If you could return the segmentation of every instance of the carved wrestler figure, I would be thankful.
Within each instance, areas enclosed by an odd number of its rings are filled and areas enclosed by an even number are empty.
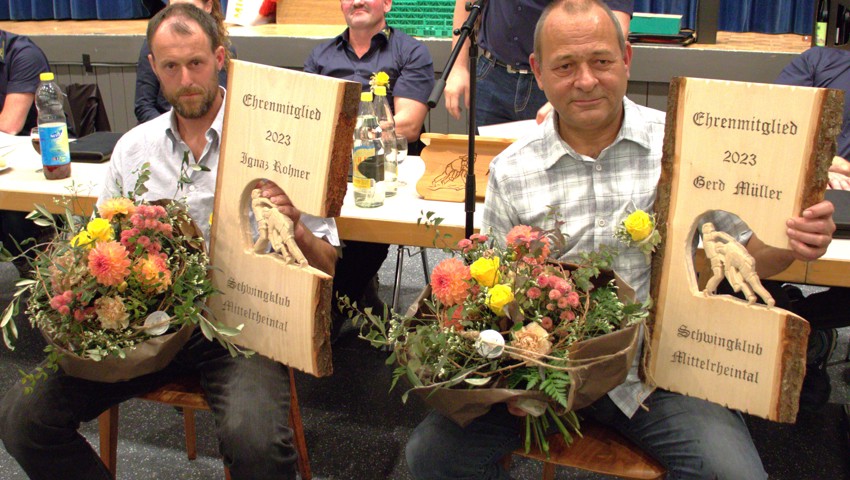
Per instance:
[[[703,291],[707,295],[713,294],[724,276],[729,282],[735,292],[743,292],[749,304],[753,304],[757,300],[756,293],[763,299],[768,306],[773,306],[775,301],[762,285],[756,271],[755,261],[743,246],[727,233],[716,231],[712,223],[708,222],[702,225],[703,246],[712,270],[712,275]]]
[[[272,250],[281,255],[286,263],[294,263],[303,267],[309,264],[294,239],[294,226],[290,218],[280,212],[270,200],[260,196],[260,189],[254,189],[251,193],[251,207],[256,220],[259,236],[253,247],[253,251],[258,254],[267,253],[270,244]]]

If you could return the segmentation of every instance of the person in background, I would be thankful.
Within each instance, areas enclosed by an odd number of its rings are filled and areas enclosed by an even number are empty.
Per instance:
[[[536,84],[528,60],[533,48],[532,27],[537,21],[542,11],[553,0],[519,0],[515,1],[488,1],[482,11],[478,35],[479,57],[477,65],[476,100],[476,125],[481,126],[536,118],[539,124],[551,108],[543,92]],[[454,118],[459,119],[463,107],[469,109],[469,83],[468,52],[469,40],[461,49],[447,81],[444,92],[446,108]],[[606,0],[606,4],[614,11],[623,30],[627,35],[633,8],[633,0]],[[457,0],[453,20],[453,27],[459,30],[468,16],[465,6],[468,0]],[[456,35],[452,43],[453,48],[457,41]]]
[[[112,478],[94,449],[78,431],[81,422],[92,420],[113,405],[155,389],[181,375],[197,374],[214,417],[219,450],[234,479],[295,479],[297,455],[289,422],[289,378],[286,366],[260,355],[232,357],[222,345],[207,340],[198,328],[165,369],[123,382],[105,383],[84,380],[66,375],[61,369],[37,381],[32,392],[26,395],[21,381],[14,384],[0,403],[0,440],[32,480],[67,479],[108,480]],[[186,195],[189,212],[209,242],[210,216],[213,206],[222,135],[226,91],[218,85],[218,73],[224,66],[226,52],[215,20],[193,5],[184,3],[167,6],[149,21],[147,35],[152,52],[149,59],[167,97],[174,109],[132,129],[120,139],[114,150],[99,202],[133,191],[143,163],[150,163],[150,176],[144,198],[150,200]],[[302,214],[282,190],[267,180],[261,184],[262,196],[293,221],[295,242],[312,266],[333,275],[337,237],[335,221]],[[183,154],[187,154],[190,162],[207,168],[182,173]],[[181,178],[187,174],[192,184],[182,191]]]
[[[812,331],[809,337],[807,366],[800,398],[801,408],[816,410],[824,406],[829,400],[831,389],[830,378],[825,368],[835,345],[837,334],[835,328],[850,326],[850,317],[844,309],[836,306],[850,304],[850,288],[834,287],[804,296],[800,288],[790,284],[781,285],[783,293],[791,300],[787,309],[803,317],[811,323]],[[775,84],[839,89],[845,92],[842,127],[837,139],[837,150],[829,170],[829,188],[840,190],[850,190],[850,130],[850,52],[845,48],[812,47],[793,59],[780,73]],[[764,285],[775,289],[781,282],[766,281]]]
[[[616,246],[613,230],[631,208],[652,212],[660,174],[665,121],[665,113],[638,105],[625,97],[633,53],[612,10],[598,0],[559,0],[548,5],[540,17],[534,35],[534,52],[529,62],[537,82],[554,108],[534,132],[514,143],[491,162],[481,231],[502,239],[515,225],[528,225],[547,230],[558,228],[569,238],[562,261],[576,260],[580,253],[598,249],[602,245]],[[768,478],[741,414],[714,403],[651,387],[639,379],[638,366],[641,355],[639,351],[624,382],[578,413],[618,431],[656,459],[667,469],[667,478],[763,479]],[[498,460],[522,445],[522,411],[514,404],[501,403],[463,428],[438,412],[432,412],[413,431],[406,447],[407,463],[416,479],[509,479]],[[762,278],[780,272],[795,259],[812,260],[824,254],[834,231],[831,202],[821,202],[806,209],[801,216],[782,220],[788,231],[790,251],[767,247],[733,215],[717,211],[705,220],[744,242]],[[621,249],[611,266],[636,292],[638,302],[648,298],[651,269],[639,247]],[[552,207],[562,216],[550,216]]]
[[[47,59],[42,50],[28,37],[0,30],[0,108],[0,132],[12,135],[24,134],[29,135],[31,128],[37,126],[37,113],[34,103],[35,92],[40,82],[40,73],[51,71]],[[0,214],[0,242],[14,255],[22,253],[13,245],[31,237],[37,238],[43,230],[26,218],[27,212],[15,212],[2,210]]]
[[[157,117],[169,110],[171,106],[162,94],[159,81],[154,73],[148,60],[150,49],[146,39],[141,47],[137,66],[137,71],[134,110],[138,123],[143,123]],[[220,0],[171,0],[170,3],[191,3],[205,11],[213,17],[223,38],[227,38],[226,53],[226,59],[236,58],[236,50],[230,43],[225,24]],[[219,72],[219,85],[226,88],[227,78],[226,68]]]
[[[390,81],[387,99],[393,111],[396,133],[406,136],[411,145],[411,154],[418,154],[413,145],[419,138],[428,109],[426,103],[435,82],[432,58],[427,49],[421,42],[388,25],[384,16],[392,7],[392,0],[340,0],[340,6],[348,27],[342,34],[316,47],[303,64],[305,72],[359,82],[366,92],[369,88],[369,78],[381,70],[389,75]],[[364,242],[346,241],[337,265],[337,273],[334,279],[334,296],[346,296],[353,301],[373,307],[376,313],[383,310],[383,302],[378,298],[376,275],[387,255],[389,245]],[[339,329],[340,319],[333,325]]]

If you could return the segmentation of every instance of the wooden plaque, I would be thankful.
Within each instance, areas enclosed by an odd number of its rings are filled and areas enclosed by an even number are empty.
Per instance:
[[[249,214],[251,191],[260,179],[272,180],[283,189],[301,212],[321,217],[338,217],[345,194],[348,168],[361,86],[356,83],[235,60],[230,62],[222,144],[211,233],[211,256],[216,269],[213,274],[214,286],[223,293],[213,296],[210,305],[216,319],[232,326],[244,324],[244,329],[234,342],[270,358],[316,376],[329,375],[332,371],[329,331],[331,277],[311,267],[303,269],[285,263],[278,254],[253,254],[254,228]]]
[[[766,245],[788,249],[785,220],[822,199],[827,180],[827,171],[835,149],[835,137],[841,127],[843,92],[833,90],[683,78],[672,81],[669,95],[662,171],[655,208],[663,242],[653,259],[652,297],[656,300],[653,320],[649,323],[651,346],[645,350],[648,380],[666,389],[705,399],[775,421],[793,422],[796,417],[805,364],[809,327],[806,321],[785,310],[754,304],[726,295],[705,296],[697,287],[693,242],[699,217],[710,210],[723,210],[738,215]]]
[[[426,170],[416,185],[417,193],[427,200],[458,202],[464,201],[467,168],[468,148],[468,135],[426,133],[420,137],[426,145],[421,154]],[[515,140],[491,137],[475,137],[476,156],[475,167],[476,200],[480,201],[484,199],[488,178],[490,161],[515,141]]]

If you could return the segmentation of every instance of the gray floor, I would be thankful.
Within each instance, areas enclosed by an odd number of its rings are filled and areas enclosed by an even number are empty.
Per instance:
[[[302,407],[312,470],[316,479],[411,479],[403,457],[404,445],[410,431],[428,410],[419,399],[412,397],[406,406],[401,403],[399,391],[388,392],[391,368],[384,364],[385,354],[374,350],[352,336],[346,336],[334,346],[334,375],[324,380],[300,374],[298,388]],[[850,363],[837,363],[829,368],[833,389],[830,404],[817,413],[801,412],[795,425],[783,425],[748,417],[752,434],[770,476],[776,479],[850,479],[847,433],[841,419],[841,403],[850,402]],[[188,462],[184,451],[182,418],[173,408],[133,399],[121,406],[118,454],[119,479],[208,479],[223,478],[222,466],[213,433],[211,416],[206,411],[198,414],[198,459]],[[42,341],[27,328],[22,328],[23,336],[17,351],[11,352],[0,346],[0,390],[19,379],[18,369],[30,369],[41,357]],[[421,263],[417,256],[405,258],[401,306],[410,303],[425,283]],[[395,263],[394,247],[380,272],[381,298],[390,303]],[[537,462],[516,458],[511,474],[518,479],[540,478],[541,468]],[[26,479],[13,459],[0,449],[0,480]],[[0,309],[8,300],[13,274],[10,264],[0,264]],[[605,477],[559,468],[557,479],[600,479]],[[97,445],[97,423],[91,421],[80,429],[92,444]],[[843,329],[834,360],[843,359],[848,343],[849,329]],[[430,267],[444,254],[432,250],[429,254]]]

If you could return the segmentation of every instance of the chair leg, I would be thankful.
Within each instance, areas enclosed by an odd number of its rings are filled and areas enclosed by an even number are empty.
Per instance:
[[[423,267],[423,271],[425,279],[425,284],[428,285],[430,284],[430,270],[428,266],[427,251],[424,247],[420,247],[420,254],[422,262]]]
[[[542,480],[554,480],[555,472],[555,464],[547,462],[544,462]]]
[[[310,467],[305,436],[295,382],[294,370],[289,367],[290,391],[290,410],[289,415],[290,425],[293,431],[296,448],[298,452],[298,460],[297,458],[298,467],[302,480],[311,480],[312,477]]]
[[[397,253],[395,273],[395,277],[393,287],[392,296],[391,311],[396,312],[400,296],[400,286],[404,259],[403,254],[406,247],[402,245],[397,245]]]
[[[112,478],[116,478],[117,466],[117,447],[118,421],[119,405],[114,405],[104,412],[98,417],[99,425],[100,451],[101,459],[110,473]]]
[[[188,460],[192,460],[196,459],[196,444],[197,438],[196,434],[195,413],[194,409],[186,407],[183,407],[184,430],[185,434],[185,440]]]

